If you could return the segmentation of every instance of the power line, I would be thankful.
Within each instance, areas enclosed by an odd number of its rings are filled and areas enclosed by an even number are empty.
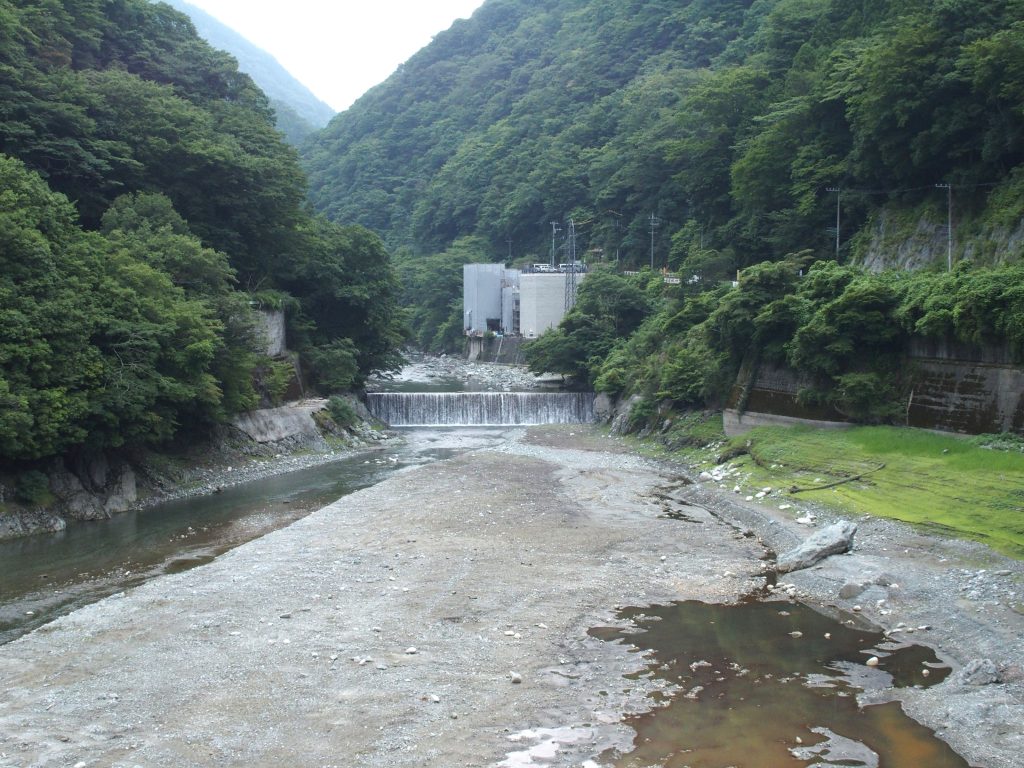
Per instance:
[[[864,189],[848,187],[842,188],[842,192],[846,194],[875,195],[887,195],[934,189],[936,184],[919,186],[888,189]],[[972,189],[998,186],[1004,182],[981,182],[972,184],[957,184],[956,189]],[[833,188],[826,187],[824,191],[834,191]]]

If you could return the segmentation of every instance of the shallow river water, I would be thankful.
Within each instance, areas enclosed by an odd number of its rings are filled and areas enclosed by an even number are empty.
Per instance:
[[[468,430],[436,429],[403,431],[404,441],[389,450],[359,453],[315,467],[285,473],[229,487],[218,494],[171,501],[104,521],[70,524],[64,532],[0,542],[0,644],[9,641],[61,615],[162,574],[198,566],[232,548],[284,526],[348,494],[381,481],[394,471],[447,457],[457,452],[498,442],[504,431],[482,428]]]

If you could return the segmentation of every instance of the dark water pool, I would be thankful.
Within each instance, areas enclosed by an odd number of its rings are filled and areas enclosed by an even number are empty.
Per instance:
[[[625,609],[619,616],[632,626],[595,628],[590,633],[603,640],[627,643],[646,653],[651,662],[643,674],[671,681],[679,690],[649,712],[626,719],[637,734],[632,752],[606,755],[602,758],[619,768],[794,768],[798,766],[846,766],[854,768],[968,768],[968,764],[932,732],[906,715],[898,702],[859,707],[855,696],[862,690],[940,683],[951,671],[928,646],[889,643],[882,634],[852,627],[801,604],[748,602],[737,606],[686,602],[672,605]]]

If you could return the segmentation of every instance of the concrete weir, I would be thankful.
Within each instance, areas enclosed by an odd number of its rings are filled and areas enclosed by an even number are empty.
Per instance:
[[[371,393],[367,395],[367,407],[373,415],[391,426],[468,426],[523,425],[587,423],[595,420],[593,393],[455,392],[451,393]]]

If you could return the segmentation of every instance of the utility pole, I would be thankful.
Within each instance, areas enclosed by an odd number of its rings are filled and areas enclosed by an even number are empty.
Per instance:
[[[570,219],[568,224],[567,243],[567,272],[565,275],[565,284],[564,307],[565,313],[569,312],[575,304],[577,288],[576,255],[576,240],[575,223],[573,219]]]
[[[835,238],[835,251],[836,259],[838,262],[840,243],[840,211],[841,187],[827,187],[825,191],[832,193],[836,193],[836,215]]]
[[[556,265],[556,234],[561,231],[556,221],[550,222],[552,229],[552,240],[550,260],[550,264],[553,269]]]
[[[650,267],[653,273],[654,267],[654,236],[656,228],[660,225],[661,222],[659,218],[658,219],[652,211],[649,221],[650,227]]]
[[[511,263],[512,259],[512,240],[510,236],[506,240],[508,247],[508,263]]]
[[[940,189],[946,189],[947,193],[947,270],[951,272],[952,266],[952,242],[953,238],[952,219],[952,185],[949,183],[939,183],[934,186]]]

